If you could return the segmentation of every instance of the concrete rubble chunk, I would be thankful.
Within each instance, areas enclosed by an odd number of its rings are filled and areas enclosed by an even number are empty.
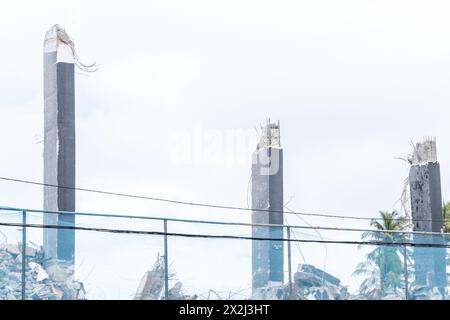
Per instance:
[[[163,276],[164,276],[163,265],[164,262],[159,255],[152,269],[146,272],[141,280],[134,299],[137,300],[160,300],[162,290],[164,285],[164,281]]]
[[[5,246],[5,250],[9,253],[13,255],[14,255],[18,256],[17,255],[21,254],[21,250],[20,250],[19,246],[15,245],[7,244]]]
[[[35,262],[30,262],[29,265],[33,273],[35,273],[37,282],[40,282],[44,280],[49,278],[49,276],[48,274],[41,265]]]
[[[312,274],[319,277],[324,278],[324,280],[335,285],[336,286],[340,285],[340,280],[330,274],[315,267],[314,266],[305,264],[300,266],[300,270],[303,272]]]
[[[164,300],[164,257],[158,255],[157,259],[151,270],[147,271],[142,278],[135,295],[134,300]],[[190,296],[183,293],[182,288],[182,282],[176,282],[174,286],[168,290],[168,300],[197,300],[197,295]],[[169,272],[169,278],[171,275]]]
[[[348,293],[347,287],[342,286],[340,280],[332,275],[322,270],[311,265],[305,265],[299,265],[298,270],[294,275],[294,280],[292,286],[292,295],[289,294],[290,290],[289,285],[285,285],[285,298],[293,300],[348,300],[353,298]]]
[[[16,256],[22,254],[22,248],[21,244],[17,245],[13,244],[7,244],[3,243],[5,244],[0,244],[0,250],[5,250],[6,252]],[[38,250],[32,247],[28,246],[25,249],[27,257],[32,257],[36,256]]]
[[[316,275],[300,271],[294,274],[294,283],[300,287],[304,287],[308,288],[311,287],[320,286],[322,282],[322,280],[317,276]]]
[[[415,284],[417,285],[411,287],[410,301],[411,300],[442,300],[447,299],[447,296],[443,296],[441,293],[440,288],[436,287],[431,287],[428,285],[419,285]]]
[[[70,263],[66,263],[62,261],[54,260],[50,260],[50,261],[45,263],[46,270],[47,270],[53,281],[55,281],[61,283],[68,281],[72,281],[74,274],[74,269],[72,264]]]

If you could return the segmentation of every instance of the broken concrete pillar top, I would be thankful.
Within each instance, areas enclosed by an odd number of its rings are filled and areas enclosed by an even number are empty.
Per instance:
[[[75,63],[75,57],[74,44],[66,32],[64,28],[57,24],[55,24],[51,29],[46,32],[44,43],[44,53],[57,52],[56,62]]]
[[[276,148],[280,148],[281,147],[280,136],[280,122],[275,123],[271,123],[269,118],[267,121],[266,126],[262,128],[263,132],[259,144],[258,142],[257,150],[268,147]]]
[[[424,140],[413,145],[413,151],[408,160],[413,165],[418,165],[430,163],[437,163],[436,138],[427,137],[429,138],[424,138]]]

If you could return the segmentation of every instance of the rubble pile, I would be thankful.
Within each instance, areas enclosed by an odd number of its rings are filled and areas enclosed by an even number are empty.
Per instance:
[[[288,295],[290,290],[289,285],[285,286],[285,293],[287,297],[292,300],[347,300],[352,298],[349,294],[346,287],[342,286],[340,280],[333,276],[311,265],[299,265],[298,271],[294,274],[294,278],[292,291],[292,295]]]
[[[44,256],[41,249],[37,249],[27,246],[26,251],[27,261],[25,271],[26,286],[25,297],[29,300],[68,300],[85,299],[85,292],[83,284],[73,279],[73,267],[66,266],[59,262],[45,262],[44,268]],[[21,290],[22,286],[21,278],[22,278],[22,245],[0,244],[0,300],[16,300],[21,299],[22,294]]]

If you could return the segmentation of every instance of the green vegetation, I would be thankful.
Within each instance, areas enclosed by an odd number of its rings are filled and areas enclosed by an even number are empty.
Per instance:
[[[358,265],[353,274],[366,276],[360,287],[360,293],[364,295],[369,295],[375,290],[379,290],[382,296],[389,291],[396,291],[405,286],[404,271],[404,262],[403,257],[404,251],[403,247],[397,246],[383,246],[379,245],[367,255],[366,260]],[[373,219],[370,224],[376,231],[372,231],[366,232],[361,236],[363,240],[371,240],[375,242],[404,242],[407,235],[399,233],[377,232],[378,231],[404,231],[408,224],[406,220],[395,211],[389,212],[380,211],[380,219]]]

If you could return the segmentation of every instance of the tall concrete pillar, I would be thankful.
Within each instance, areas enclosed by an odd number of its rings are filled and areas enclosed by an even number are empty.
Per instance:
[[[428,138],[422,142],[415,145],[412,155],[410,159],[411,165],[409,177],[411,200],[411,210],[413,226],[413,231],[428,232],[441,232],[443,228],[442,203],[440,171],[440,166],[437,160],[436,143],[435,139]],[[415,247],[414,252],[415,276],[416,285],[436,287],[444,294],[447,283],[446,274],[445,249],[441,248]],[[437,236],[423,235],[415,235],[413,240],[417,243],[432,243],[439,244],[443,243],[443,237],[438,235]]]
[[[252,211],[252,223],[259,224],[283,224],[283,214],[278,211],[283,211],[283,151],[280,144],[280,128],[279,124],[272,123],[268,120],[262,136],[256,150],[253,154],[252,171],[252,209],[260,209],[279,212],[274,212]],[[277,298],[272,296],[268,297],[267,294],[274,294],[274,292],[270,293],[270,288],[279,288],[276,294],[279,299],[284,279],[284,242],[275,240],[267,241],[253,240],[252,245],[252,279],[253,295],[255,298]],[[277,227],[259,227],[253,226],[252,231],[253,237],[262,238],[273,238],[271,239],[283,238],[283,228]]]
[[[44,48],[44,168],[44,183],[48,184],[74,188],[75,184],[75,118],[74,57],[73,44],[65,30],[55,24],[45,35]],[[75,238],[75,230],[53,229],[43,229],[43,245],[46,258],[64,261],[70,264],[74,264]],[[44,187],[44,210],[59,211],[75,211],[75,189]],[[44,224],[71,226],[75,226],[75,216],[66,214],[59,215],[51,214],[44,214]]]

